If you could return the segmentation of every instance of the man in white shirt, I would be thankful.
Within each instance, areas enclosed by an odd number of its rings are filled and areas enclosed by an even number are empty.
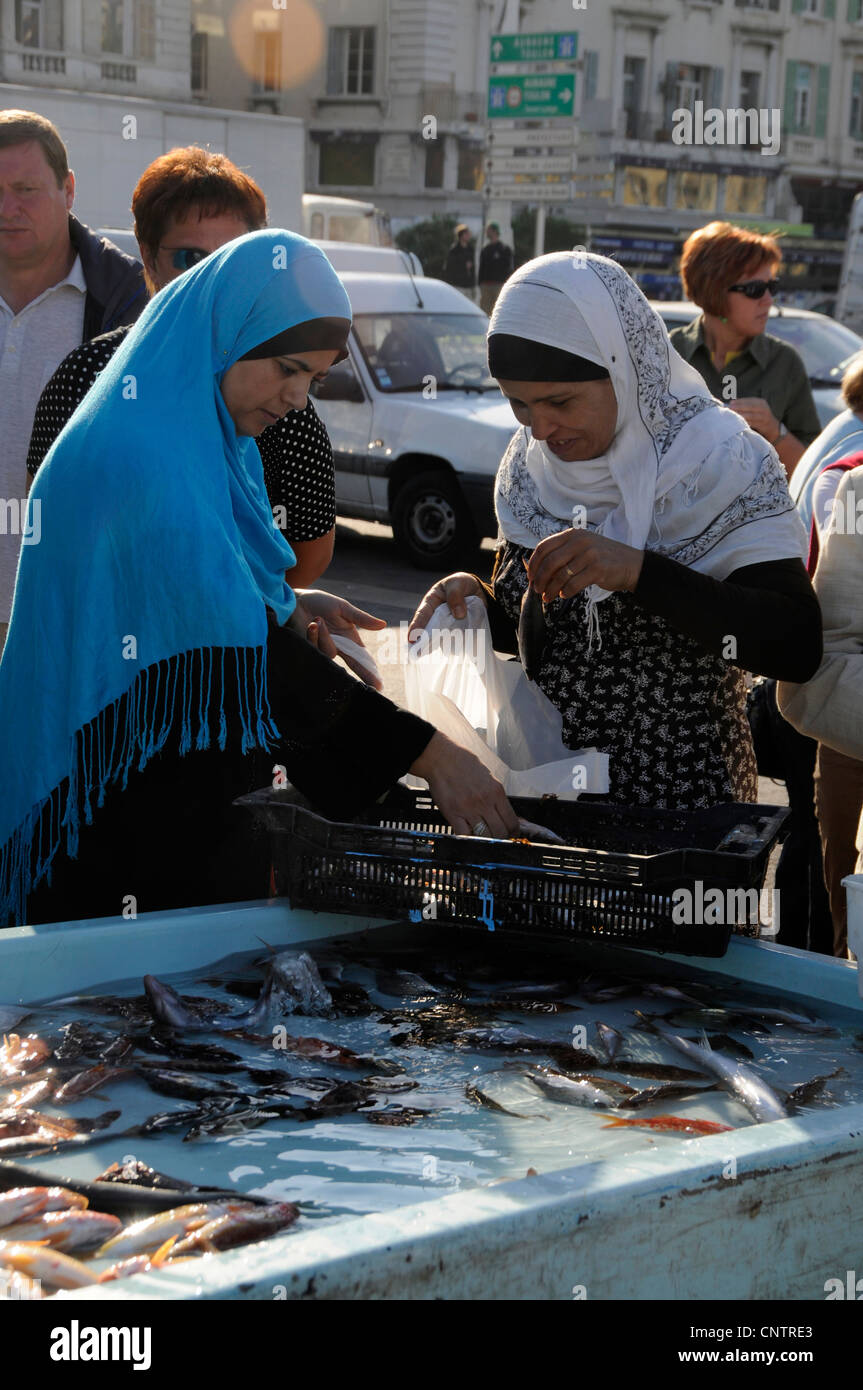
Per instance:
[[[6,638],[20,545],[39,543],[39,517],[26,513],[27,482],[26,459],[36,405],[44,385],[66,355],[84,340],[135,318],[146,302],[141,270],[136,261],[100,239],[70,215],[76,186],[61,137],[50,122],[30,111],[0,111],[0,651]]]

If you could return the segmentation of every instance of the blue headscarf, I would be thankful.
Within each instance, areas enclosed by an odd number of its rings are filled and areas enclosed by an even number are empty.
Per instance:
[[[321,250],[300,236],[267,228],[230,242],[156,295],[58,437],[35,480],[28,504],[32,542],[22,545],[8,637],[0,668],[0,926],[23,920],[28,892],[44,876],[61,842],[75,856],[81,814],[89,824],[108,787],[144,765],[177,729],[182,753],[209,746],[210,685],[227,667],[238,679],[244,752],[277,739],[266,695],[267,607],[282,625],[296,605],[284,575],[296,557],[275,526],[255,439],[238,435],[219,388],[225,371],[257,346],[312,319],[352,317],[347,293]],[[218,739],[224,748],[227,731],[222,707]]]

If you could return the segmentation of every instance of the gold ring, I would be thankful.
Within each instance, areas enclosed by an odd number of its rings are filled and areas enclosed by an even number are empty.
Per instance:
[[[574,573],[569,566],[565,566],[566,571],[567,573],[570,577],[574,577]]]

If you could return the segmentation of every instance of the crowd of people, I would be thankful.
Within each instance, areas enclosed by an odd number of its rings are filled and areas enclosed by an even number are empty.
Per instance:
[[[0,360],[3,493],[22,500],[20,535],[0,535],[0,622],[8,625],[0,668],[0,925],[115,915],[130,892],[142,911],[264,897],[269,851],[233,801],[270,780],[275,763],[325,816],[354,817],[408,771],[425,779],[456,834],[515,835],[519,822],[501,787],[472,755],[335,664],[333,637],[383,625],[347,602],[312,588],[331,558],[335,519],[331,444],[307,394],[346,353],[352,312],[344,287],[319,247],[284,229],[268,228],[264,192],[226,158],[190,146],[154,160],[131,194],[142,268],[73,218],[74,181],[59,132],[32,112],[0,112]],[[463,572],[436,581],[413,618],[414,636],[442,603],[462,617],[469,594],[485,602],[496,647],[520,655],[561,716],[565,744],[607,752],[612,801],[687,809],[758,798],[759,729],[780,730],[793,815],[782,916],[793,944],[845,954],[842,875],[852,869],[863,798],[863,580],[855,488],[863,479],[863,368],[850,370],[844,385],[848,414],[822,435],[800,358],[764,331],[782,255],[775,239],[718,223],[692,235],[683,253],[682,276],[701,317],[671,337],[632,279],[616,262],[582,252],[545,255],[517,269],[492,223],[478,272],[489,320],[489,366],[518,426],[499,466],[494,495],[500,532],[492,583]],[[458,227],[447,276],[475,277],[468,228]],[[520,621],[528,604],[541,623]]]

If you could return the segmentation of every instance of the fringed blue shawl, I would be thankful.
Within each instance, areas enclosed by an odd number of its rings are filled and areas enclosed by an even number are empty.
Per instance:
[[[267,606],[283,624],[296,603],[283,575],[296,559],[274,524],[255,440],[238,436],[219,389],[224,372],[253,348],[295,325],[319,317],[351,318],[347,293],[319,247],[286,231],[266,229],[232,241],[156,295],[57,439],[37,476],[29,501],[38,544],[23,544],[7,641],[0,668],[0,926],[23,922],[28,893],[43,878],[60,846],[75,856],[81,815],[89,825],[110,784],[121,784],[164,746],[172,729],[180,733],[180,752],[209,746],[211,712],[222,748],[228,735],[224,708],[211,710],[211,689],[222,691],[221,669],[228,664],[240,690],[242,750],[269,746],[278,735],[268,706],[266,679]]]

